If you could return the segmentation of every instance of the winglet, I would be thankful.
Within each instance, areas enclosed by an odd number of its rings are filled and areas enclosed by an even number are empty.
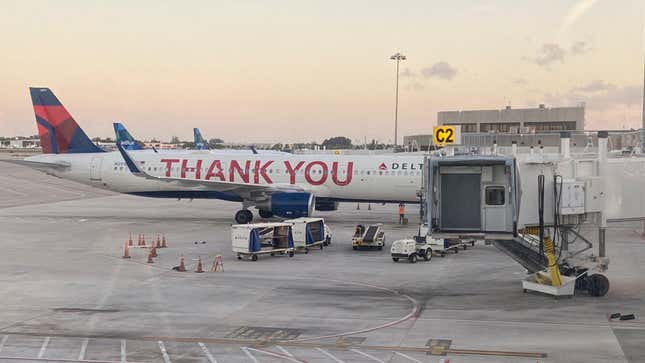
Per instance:
[[[134,161],[128,154],[124,148],[121,142],[117,142],[117,147],[122,156],[123,157],[126,164],[131,173],[137,176],[145,176],[145,173],[143,172],[139,169]]]

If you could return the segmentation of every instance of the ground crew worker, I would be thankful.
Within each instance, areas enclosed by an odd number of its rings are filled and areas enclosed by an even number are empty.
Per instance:
[[[404,203],[400,203],[399,206],[399,224],[404,224],[404,217],[405,209],[405,205]]]

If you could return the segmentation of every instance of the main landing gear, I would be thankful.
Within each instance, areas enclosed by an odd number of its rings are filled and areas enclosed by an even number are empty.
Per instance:
[[[235,215],[235,219],[236,223],[241,224],[247,224],[252,222],[253,218],[253,214],[250,210],[246,209],[243,209],[238,211]]]
[[[259,209],[258,214],[259,212],[260,217],[266,219],[273,217],[273,213],[269,210]]]

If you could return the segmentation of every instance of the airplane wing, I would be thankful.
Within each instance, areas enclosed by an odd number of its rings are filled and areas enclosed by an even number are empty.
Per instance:
[[[174,184],[179,186],[192,187],[198,190],[200,189],[214,191],[224,192],[237,195],[246,200],[255,201],[262,201],[267,199],[272,193],[279,192],[301,192],[305,191],[301,187],[289,184],[256,185],[232,182],[225,182],[217,180],[205,180],[187,179],[172,177],[156,176],[146,173],[143,169],[138,167],[137,164],[130,156],[120,143],[117,146],[126,163],[127,167],[133,175],[147,179],[160,181]]]
[[[10,159],[3,160],[2,161],[14,164],[19,165],[30,167],[39,170],[49,170],[53,169],[60,170],[71,167],[71,163],[64,161],[47,162],[26,160]]]

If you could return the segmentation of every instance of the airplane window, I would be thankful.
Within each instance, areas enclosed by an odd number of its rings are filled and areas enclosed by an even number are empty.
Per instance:
[[[114,170],[117,170],[117,167],[114,167]]]
[[[370,171],[369,170],[365,173],[368,175],[370,175]]]
[[[381,171],[379,171],[379,175],[383,175],[383,172]]]
[[[157,171],[157,167],[154,167],[154,171]]]
[[[120,167],[120,170],[123,170],[123,167]]]

